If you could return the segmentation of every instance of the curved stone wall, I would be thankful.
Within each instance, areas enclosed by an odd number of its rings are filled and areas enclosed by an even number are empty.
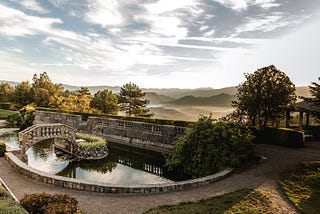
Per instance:
[[[216,174],[200,178],[183,181],[172,183],[164,184],[142,185],[127,186],[106,184],[94,182],[88,182],[75,179],[52,175],[43,172],[35,169],[27,165],[20,160],[11,152],[7,152],[5,155],[5,159],[21,174],[42,183],[50,184],[55,186],[72,189],[95,192],[110,194],[132,195],[133,194],[150,194],[171,192],[187,190],[193,188],[206,185],[221,179],[228,175],[232,172],[232,169],[226,169]]]

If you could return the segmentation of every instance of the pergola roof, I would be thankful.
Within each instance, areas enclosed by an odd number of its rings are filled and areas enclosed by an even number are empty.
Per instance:
[[[304,101],[300,101],[302,102],[295,103],[290,110],[291,111],[299,112],[310,111],[320,110],[320,108],[319,107],[312,104],[308,103]]]

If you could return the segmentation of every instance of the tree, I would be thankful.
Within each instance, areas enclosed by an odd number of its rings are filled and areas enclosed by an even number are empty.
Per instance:
[[[189,174],[193,177],[199,177],[208,175],[216,172],[222,170],[227,167],[235,167],[246,161],[253,151],[254,144],[253,143],[253,136],[247,127],[239,123],[233,123],[217,122],[209,117],[200,117],[198,122],[194,123],[192,127],[186,130],[184,134],[174,145],[174,150],[171,156],[167,161],[168,166],[173,169],[182,169],[183,173]]]
[[[313,110],[307,110],[309,113],[319,121],[320,121],[320,84],[316,83],[317,82],[312,82],[312,83],[309,87],[309,91],[312,97],[308,98],[304,97],[302,97],[304,101],[305,101],[310,104],[316,107],[318,107]],[[320,77],[319,80],[320,82]]]
[[[81,87],[80,89],[75,92],[75,94],[78,98],[77,105],[78,103],[77,111],[82,112],[88,112],[90,109],[90,103],[92,99],[91,93],[87,87]]]
[[[119,102],[120,108],[123,112],[124,110],[128,116],[130,116],[135,115],[133,116],[149,117],[153,116],[153,115],[147,107],[148,103],[149,105],[149,100],[144,100],[143,98],[145,95],[139,87],[135,84],[130,82],[126,84],[121,87],[119,97]]]
[[[274,65],[269,65],[271,66],[260,68],[252,74],[245,74],[246,81],[237,87],[236,100],[232,102],[232,106],[236,108],[236,113],[242,120],[246,120],[251,123],[252,127],[258,124],[258,128],[261,130],[266,127],[270,121],[272,125],[276,125],[285,114],[285,110],[296,101],[295,87],[287,75],[283,72],[277,69]]]
[[[108,90],[103,90],[96,93],[95,93],[93,98],[90,103],[90,107],[93,108],[95,108],[102,111],[103,113],[107,114],[111,114],[116,115],[119,110],[118,101],[118,97],[110,91]]]
[[[24,81],[15,86],[15,87],[13,95],[13,102],[18,104],[20,108],[21,107],[27,105],[33,102],[32,96],[31,93],[31,87],[28,81]]]
[[[7,102],[11,100],[12,96],[12,95],[14,91],[13,87],[11,86],[7,83],[0,83],[0,102]]]
[[[46,107],[57,108],[62,100],[63,90],[62,86],[57,84],[52,83],[49,77],[46,72],[42,72],[39,77],[35,74],[33,77],[33,81],[31,91],[34,101],[37,106]]]

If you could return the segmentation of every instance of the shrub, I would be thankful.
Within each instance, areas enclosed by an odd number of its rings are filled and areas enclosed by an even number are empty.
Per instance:
[[[191,128],[187,130],[183,136],[179,140],[175,142],[174,151],[170,158],[167,160],[167,164],[172,169],[181,168],[183,172],[192,176],[195,177],[205,176],[214,173],[227,167],[236,167],[249,158],[253,151],[253,136],[248,128],[242,125],[235,123],[214,122],[210,117],[201,117],[198,122],[194,124]]]
[[[77,200],[74,198],[68,195],[64,195],[58,194],[52,195],[44,193],[39,193],[41,194],[26,194],[22,200],[21,201],[21,205],[31,214],[50,214],[48,213],[62,214],[67,213],[65,214],[79,213],[78,204]]]
[[[0,157],[3,157],[5,153],[6,149],[6,144],[4,142],[0,142]]]
[[[34,113],[35,109],[31,106],[26,106],[19,110],[19,113],[14,114],[7,117],[7,123],[9,127],[19,127],[21,131],[22,130],[32,125],[35,116]]]
[[[14,104],[13,104],[9,102],[0,102],[0,109],[9,110],[15,109],[14,108]]]
[[[304,146],[304,137],[302,132],[290,129],[284,128],[265,128],[262,132],[258,132],[257,138],[257,142],[260,143],[268,144],[277,145],[283,146],[291,148],[303,148]]]
[[[90,134],[77,133],[76,136],[77,139],[82,139],[86,141],[84,142],[80,142],[78,145],[82,148],[93,148],[105,146],[107,145],[106,140],[102,138],[97,136],[89,135]]]

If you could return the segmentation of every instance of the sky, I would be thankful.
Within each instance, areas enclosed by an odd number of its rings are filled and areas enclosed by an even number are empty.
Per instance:
[[[245,80],[243,73],[252,73],[259,68],[273,64],[288,75],[297,86],[308,85],[320,77],[320,0],[129,0],[0,0],[0,80],[22,81],[31,80],[33,75],[46,71],[53,82],[81,86],[107,85],[118,86],[131,82],[145,88],[195,88],[206,87],[219,88],[238,85]]]

